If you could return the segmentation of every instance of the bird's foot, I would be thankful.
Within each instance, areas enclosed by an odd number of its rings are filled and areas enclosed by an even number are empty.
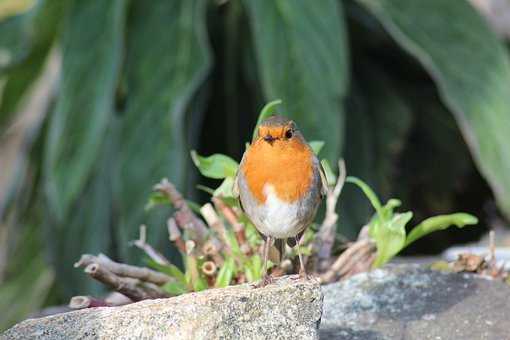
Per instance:
[[[300,270],[298,275],[295,275],[290,278],[293,280],[306,280],[304,281],[316,280],[316,279],[313,275],[309,274],[306,273],[306,271]]]
[[[274,282],[274,278],[270,275],[266,274],[259,282],[254,285],[254,288],[262,288],[268,285],[273,283]]]

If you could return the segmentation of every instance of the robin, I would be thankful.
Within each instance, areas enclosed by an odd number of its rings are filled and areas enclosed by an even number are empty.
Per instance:
[[[327,187],[325,178],[318,159],[313,152],[294,122],[282,116],[274,115],[261,122],[251,144],[244,153],[235,182],[234,191],[239,196],[242,208],[259,232],[265,236],[265,242],[263,250],[263,279],[260,286],[265,286],[273,280],[267,272],[267,263],[269,250],[274,240],[280,240],[280,244],[285,245],[286,240],[290,246],[299,245],[299,241],[305,230],[313,220],[322,198],[326,193]],[[300,277],[306,277],[306,273],[301,252],[297,247],[300,263]]]

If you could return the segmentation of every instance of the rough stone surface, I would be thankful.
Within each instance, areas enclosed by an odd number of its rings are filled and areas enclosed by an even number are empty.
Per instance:
[[[189,294],[169,299],[149,300],[120,307],[107,307],[86,309],[42,318],[25,320],[8,330],[0,337],[8,339],[150,339],[317,339],[323,298],[319,284],[314,281],[301,281],[286,277],[267,287],[256,289],[248,285],[236,286]]]
[[[324,311],[320,332],[320,339],[369,340],[396,339],[415,340],[456,340],[461,339],[494,340],[510,339],[510,286],[498,281],[493,281],[468,274],[451,274],[432,271],[422,267],[410,265],[398,265],[358,275],[348,280],[323,287],[324,299]]]

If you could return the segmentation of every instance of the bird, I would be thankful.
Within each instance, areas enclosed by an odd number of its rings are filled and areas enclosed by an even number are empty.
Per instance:
[[[235,196],[239,198],[241,208],[265,239],[263,250],[263,273],[260,285],[262,287],[274,281],[268,273],[267,266],[269,250],[275,240],[285,247],[285,241],[291,246],[296,246],[300,263],[299,277],[308,278],[299,246],[299,241],[305,230],[313,221],[321,201],[327,191],[327,182],[318,159],[298,128],[295,122],[281,115],[272,115],[259,124],[252,141],[243,154],[234,182],[233,192]]]

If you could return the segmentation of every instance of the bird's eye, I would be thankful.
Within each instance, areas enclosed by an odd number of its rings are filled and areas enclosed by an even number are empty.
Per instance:
[[[285,137],[288,139],[292,138],[293,134],[293,131],[289,129],[289,131],[288,129],[285,133]]]

